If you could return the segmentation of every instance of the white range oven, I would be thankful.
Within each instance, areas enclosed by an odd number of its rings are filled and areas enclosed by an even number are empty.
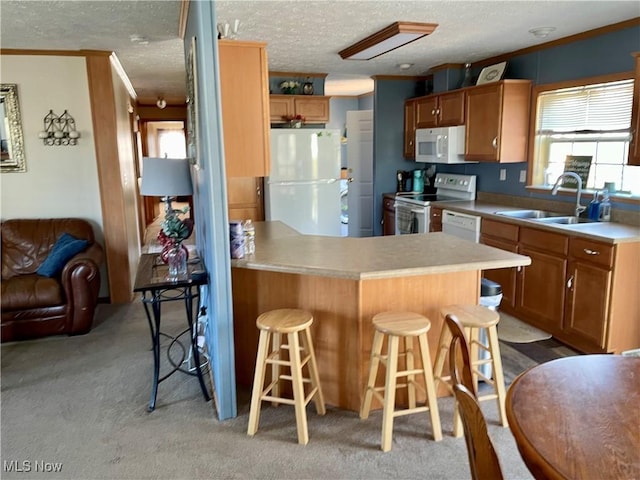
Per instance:
[[[431,205],[438,202],[465,201],[474,200],[476,195],[476,176],[444,173],[438,173],[435,178],[436,194],[414,193],[400,193],[396,194],[394,206],[395,210],[395,234],[429,233]]]

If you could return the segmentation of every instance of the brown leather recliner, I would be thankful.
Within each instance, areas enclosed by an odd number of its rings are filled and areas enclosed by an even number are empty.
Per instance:
[[[93,230],[88,221],[72,218],[53,219],[15,219],[3,221],[1,225],[1,295],[0,299],[1,313],[1,342],[61,334],[75,335],[88,333],[91,329],[100,286],[100,267],[103,257],[103,249],[95,240]],[[61,273],[50,278],[36,273],[58,239],[64,232],[89,242],[86,249],[72,257],[64,266]]]

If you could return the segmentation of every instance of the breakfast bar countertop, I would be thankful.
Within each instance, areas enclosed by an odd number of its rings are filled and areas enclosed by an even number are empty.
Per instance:
[[[474,270],[483,270],[530,265],[531,261],[529,257],[470,242],[442,233],[421,234],[358,238],[303,235],[281,222],[255,222],[256,254],[240,259],[233,259],[230,264],[235,267],[268,271],[360,280],[403,277]]]

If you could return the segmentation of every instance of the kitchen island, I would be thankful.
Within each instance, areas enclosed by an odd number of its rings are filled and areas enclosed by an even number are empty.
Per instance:
[[[276,308],[299,308],[309,310],[314,316],[312,334],[325,400],[328,404],[355,411],[359,410],[367,375],[373,334],[371,319],[376,313],[388,310],[413,311],[424,315],[431,320],[431,329],[428,334],[430,351],[433,361],[441,328],[444,324],[439,312],[442,306],[461,303],[477,304],[479,299],[481,270],[530,265],[528,257],[473,243],[442,233],[360,238],[314,236],[302,235],[280,222],[257,222],[256,227],[256,253],[249,258],[232,260],[232,279],[237,384],[248,386],[252,385],[258,339],[255,321],[259,314]]]

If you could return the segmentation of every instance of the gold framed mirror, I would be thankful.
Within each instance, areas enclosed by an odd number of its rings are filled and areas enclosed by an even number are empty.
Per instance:
[[[0,84],[0,117],[2,120],[0,127],[0,172],[26,172],[26,167],[21,117],[16,84]]]

